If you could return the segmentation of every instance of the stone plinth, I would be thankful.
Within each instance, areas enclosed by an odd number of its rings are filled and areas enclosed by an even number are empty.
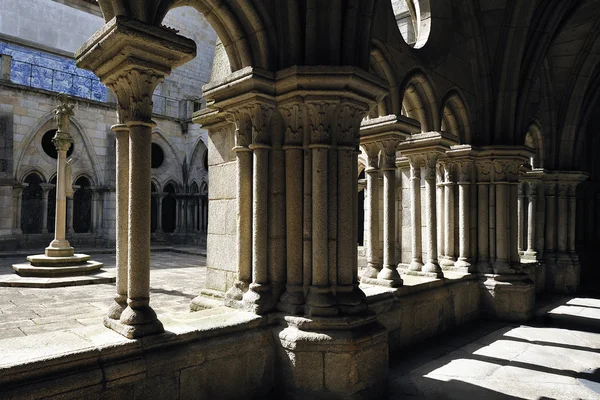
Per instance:
[[[17,274],[24,277],[47,277],[73,275],[71,276],[83,275],[95,272],[103,267],[103,263],[91,261],[89,255],[81,254],[74,254],[70,256],[58,257],[43,255],[34,255],[26,257],[29,263],[15,264],[12,267]]]
[[[534,315],[535,297],[535,283],[525,275],[517,275],[509,276],[505,275],[485,274],[480,282],[482,299],[482,311],[485,316],[499,320],[520,322],[532,319]]]
[[[273,328],[275,340],[282,344],[278,354],[281,370],[278,376],[282,381],[277,383],[287,398],[298,399],[379,399],[385,392],[389,365],[388,332],[373,316],[366,317],[342,318],[338,321],[297,317],[285,317],[286,326]]]

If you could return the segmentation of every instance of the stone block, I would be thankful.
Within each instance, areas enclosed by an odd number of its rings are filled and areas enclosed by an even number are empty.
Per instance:
[[[146,379],[134,385],[134,400],[179,400],[179,372],[175,373],[157,376],[151,379]]]
[[[488,317],[505,321],[515,321],[520,322],[529,320],[534,316],[535,296],[535,286],[533,282],[527,278],[519,280],[518,278],[514,277],[507,281],[499,280],[504,278],[500,276],[487,276],[481,283],[481,297],[483,310],[484,314]]]
[[[209,181],[214,182],[219,182],[222,184],[216,185],[211,185],[209,195],[209,199],[211,202],[216,199],[235,199],[237,195],[236,189],[237,173],[237,162],[230,162],[211,166],[209,169]]]

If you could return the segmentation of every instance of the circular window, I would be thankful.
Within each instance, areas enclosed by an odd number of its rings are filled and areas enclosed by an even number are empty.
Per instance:
[[[420,48],[425,45],[429,37],[431,22],[431,14],[429,0],[392,0],[392,5],[398,28],[407,44],[414,48]]]
[[[55,146],[52,140],[58,130],[53,129],[48,131],[43,135],[41,143],[42,144],[42,148],[47,155],[54,159],[58,159],[58,154]],[[74,144],[72,144],[67,152],[67,157],[71,156],[73,152],[74,148]]]
[[[151,164],[152,168],[158,168],[163,164],[164,160],[164,153],[162,149],[158,144],[154,143],[152,143],[151,154]]]

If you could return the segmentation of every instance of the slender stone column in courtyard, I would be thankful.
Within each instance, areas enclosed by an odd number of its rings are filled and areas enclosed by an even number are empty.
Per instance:
[[[402,155],[407,157],[410,163],[411,170],[412,220],[413,260],[407,270],[403,270],[403,273],[441,277],[443,274],[438,262],[436,203],[436,174],[438,158],[446,153],[452,145],[456,144],[454,137],[444,132],[427,132],[410,135],[412,136],[398,146]],[[421,267],[421,223],[420,216],[421,212],[420,189],[420,165],[424,165],[425,177],[425,224],[427,228],[424,236],[427,248],[427,263]],[[447,201],[448,191],[445,195]],[[444,221],[448,226],[448,220]],[[445,230],[445,234],[450,233]]]
[[[164,233],[162,227],[162,208],[163,200],[168,194],[169,193],[161,192],[163,193],[159,193],[156,195],[157,205],[157,215],[156,234],[160,234]]]
[[[192,59],[195,55],[195,43],[166,28],[158,27],[125,18],[113,18],[77,51],[76,57],[78,66],[92,71],[117,95],[119,123],[126,125],[129,130],[128,215],[128,253],[127,308],[121,312],[119,321],[109,318],[105,318],[105,324],[125,336],[132,338],[162,332],[164,328],[149,304],[150,267],[151,137],[154,123],[151,119],[152,111],[152,95],[157,85],[176,67]],[[117,186],[117,196],[121,195],[124,188]],[[121,213],[122,203],[118,203],[117,215]]]
[[[40,185],[43,191],[42,196],[43,194],[42,200],[43,198],[42,205],[42,233],[48,233],[48,227],[47,223],[48,217],[48,203],[49,193],[51,189],[56,186],[52,184],[42,183]]]
[[[67,234],[72,234],[74,233],[73,224],[73,195],[71,192],[71,196],[67,196],[66,203],[67,201]]]
[[[384,117],[365,119],[361,124],[361,144],[368,156],[369,167],[366,171],[368,175],[372,160],[376,162],[379,152],[381,152],[383,175],[383,265],[378,273],[369,266],[361,278],[361,283],[381,285],[395,287],[403,284],[397,269],[396,248],[396,157],[398,144],[411,134],[410,132],[418,131],[419,127],[413,120],[401,116],[389,115]],[[379,186],[368,186],[369,192],[369,199],[373,194],[373,198],[368,205],[373,208],[367,223],[368,232],[375,231],[367,242],[368,254],[374,253],[375,249],[379,250],[379,239],[378,235],[379,219]],[[370,179],[367,185],[378,181],[375,179]]]
[[[528,209],[527,214],[527,247],[524,256],[531,259],[535,259],[537,255],[535,248],[536,229],[537,197],[537,188],[540,183],[533,181],[529,181],[527,184]]]
[[[116,295],[104,321],[106,327],[110,327],[119,320],[123,311],[127,306],[128,269],[128,235],[129,193],[128,189],[129,179],[129,128],[123,124],[112,125],[111,129],[115,132],[116,140],[116,253]]]
[[[421,271],[423,266],[422,257],[422,242],[421,219],[421,187],[420,183],[421,179],[421,166],[422,158],[419,156],[411,156],[408,157],[410,165],[410,179],[411,185],[410,189],[411,195],[411,245],[412,259],[409,268],[412,271]]]
[[[458,163],[459,208],[458,212],[459,224],[459,256],[457,262],[455,263],[455,267],[460,268],[467,272],[471,272],[470,251],[470,234],[469,230],[470,224],[469,220],[470,214],[470,207],[469,203],[470,197],[469,189],[470,191],[471,172],[472,160],[461,160]]]
[[[367,183],[366,194],[368,202],[368,212],[366,236],[367,252],[367,266],[362,276],[368,278],[376,278],[381,268],[381,264],[379,248],[380,244],[380,221],[379,208],[380,204],[379,197],[380,192],[379,179],[380,175],[379,160],[380,147],[377,142],[369,142],[361,145],[367,157],[367,166],[365,170]]]
[[[66,154],[73,142],[70,132],[70,118],[73,114],[74,104],[69,104],[69,97],[62,93],[58,97],[59,104],[54,111],[57,128],[53,141],[58,154],[57,164],[55,226],[54,239],[46,249],[44,255],[34,255],[26,257],[30,264],[16,264],[12,266],[16,273],[22,276],[54,276],[75,274],[75,275],[93,272],[101,268],[104,264],[90,261],[90,256],[83,254],[75,254],[73,248],[66,239],[66,197],[67,191],[71,191],[72,182],[67,182],[67,176],[71,179],[66,159]]]
[[[455,247],[454,239],[455,235],[455,228],[454,221],[455,211],[454,202],[455,194],[454,171],[455,167],[452,161],[443,162],[444,176],[444,181],[443,185],[444,189],[444,204],[443,208],[444,216],[444,223],[443,227],[444,233],[444,256],[440,263],[445,267],[452,267],[455,263],[454,251]]]
[[[524,182],[519,182],[518,187],[518,207],[517,211],[518,215],[517,242],[517,248],[519,255],[522,255],[524,251],[524,241],[526,229],[528,228],[525,222],[526,197],[525,194],[526,190],[526,186]]]
[[[13,234],[18,235],[22,234],[21,223],[22,194],[23,190],[29,184],[23,183],[13,186],[13,205],[14,203],[13,212]]]

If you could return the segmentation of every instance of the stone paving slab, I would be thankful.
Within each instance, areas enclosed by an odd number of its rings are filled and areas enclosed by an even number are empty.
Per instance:
[[[471,324],[454,333],[459,338],[440,338],[434,343],[422,345],[428,355],[424,357],[418,347],[410,350],[410,356],[390,354],[391,368],[390,399],[591,399],[600,399],[600,312],[600,300],[577,298],[573,299],[563,298],[555,305],[544,307],[547,311],[543,320],[527,325],[507,325],[474,339],[468,343],[460,339],[469,329],[480,330],[488,323],[480,322]],[[582,312],[586,314],[587,320],[593,320],[595,324],[579,325]]]
[[[14,337],[36,335],[76,327],[84,327],[102,323],[102,319],[112,301],[115,293],[115,284],[99,284],[95,285],[42,288],[16,287],[0,287],[0,340]],[[200,289],[204,287],[206,271],[204,257],[184,252],[159,251],[151,254],[151,305],[161,317],[165,318],[178,313],[188,313],[190,301],[200,293]],[[97,254],[94,258],[105,264],[105,269],[114,274],[115,266],[115,254]],[[0,277],[8,273],[16,277],[10,266],[19,258],[0,258]]]

